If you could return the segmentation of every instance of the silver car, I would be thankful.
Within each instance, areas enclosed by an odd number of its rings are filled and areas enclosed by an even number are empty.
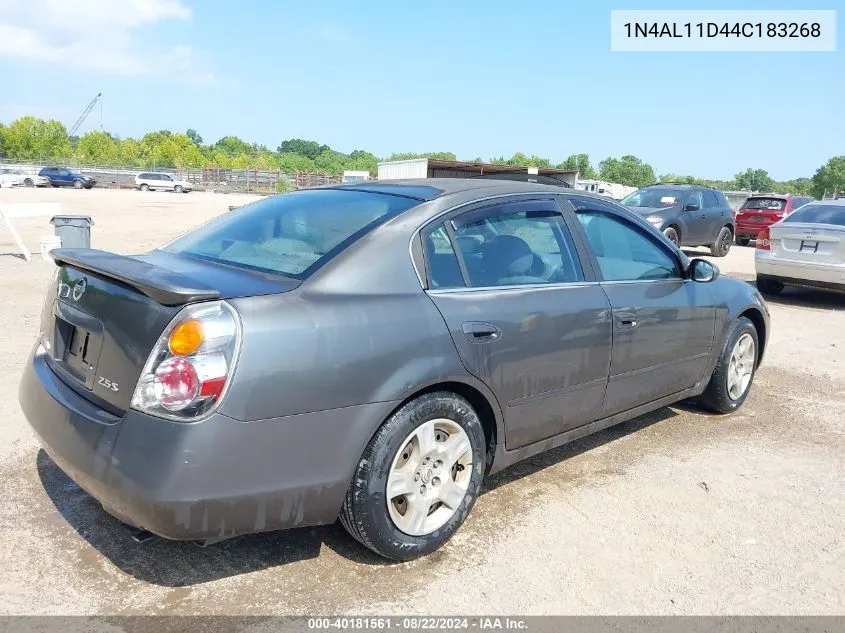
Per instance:
[[[786,285],[831,290],[845,291],[845,199],[812,201],[761,232],[756,241],[755,262],[758,289],[765,294],[779,294]]]

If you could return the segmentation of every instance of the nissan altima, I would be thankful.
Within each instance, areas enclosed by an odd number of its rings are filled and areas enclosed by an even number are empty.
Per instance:
[[[690,259],[644,219],[608,199],[555,186],[491,180],[430,179],[345,185],[283,194],[236,208],[151,253],[130,257],[89,249],[54,249],[56,272],[44,302],[39,335],[24,371],[19,394],[22,409],[52,460],[110,513],[130,526],[165,538],[208,543],[246,533],[341,522],[356,540],[386,558],[405,561],[435,551],[458,530],[479,495],[484,477],[521,460],[655,409],[695,396],[710,410],[728,414],[744,404],[770,334],[767,306],[754,286],[722,275],[708,259]]]

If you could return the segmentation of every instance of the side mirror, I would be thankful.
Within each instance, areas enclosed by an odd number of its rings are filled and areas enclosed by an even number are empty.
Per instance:
[[[705,283],[710,282],[718,278],[720,272],[717,266],[709,260],[696,258],[690,262],[689,275],[693,281]]]
[[[696,211],[700,209],[700,205],[695,203],[690,203],[686,205],[685,206],[683,210],[686,211]]]

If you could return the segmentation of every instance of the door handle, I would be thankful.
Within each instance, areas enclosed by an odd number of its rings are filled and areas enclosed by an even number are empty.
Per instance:
[[[462,323],[462,331],[472,340],[478,342],[484,342],[497,339],[501,334],[501,329],[494,325],[486,322],[469,321]]]
[[[618,312],[614,315],[619,328],[634,328],[638,325],[636,314],[629,312]]]

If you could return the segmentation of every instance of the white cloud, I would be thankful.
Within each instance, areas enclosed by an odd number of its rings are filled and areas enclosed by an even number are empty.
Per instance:
[[[183,44],[169,48],[162,48],[136,42],[134,30],[139,27],[170,20],[191,20],[193,11],[178,0],[11,0],[0,0],[0,57],[29,59],[37,61],[70,63],[85,69],[103,73],[123,75],[161,74],[161,67],[171,67],[189,76],[179,78],[206,81],[211,79],[210,73],[203,71],[200,62],[201,54],[191,47]]]

